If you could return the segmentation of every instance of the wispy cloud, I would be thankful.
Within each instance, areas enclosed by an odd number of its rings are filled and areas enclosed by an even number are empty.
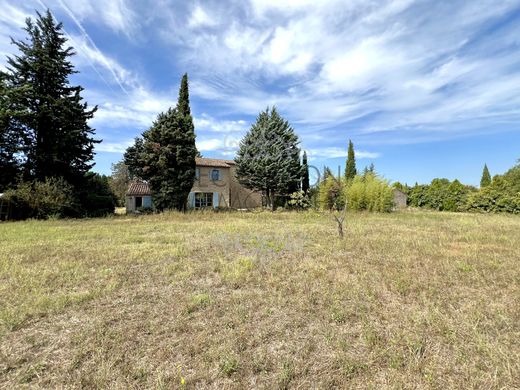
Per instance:
[[[323,148],[312,148],[307,151],[308,155],[310,159],[319,158],[317,159],[328,158],[334,158],[347,157],[347,149],[338,147],[327,147]],[[381,154],[376,152],[372,152],[360,150],[355,150],[355,155],[357,159],[375,159],[381,156]]]
[[[412,0],[352,0],[296,1],[254,0],[239,2],[210,0],[202,2],[150,1],[129,1],[31,0],[23,3],[0,0],[3,12],[0,16],[0,52],[12,52],[7,36],[20,29],[24,19],[44,2],[63,20],[78,54],[76,61],[86,85],[85,96],[100,107],[93,125],[106,131],[108,143],[117,143],[124,128],[133,137],[149,126],[157,114],[175,103],[178,78],[187,70],[190,76],[190,89],[199,145],[208,153],[231,153],[233,149],[223,142],[225,137],[241,137],[259,112],[272,104],[289,120],[309,150],[314,150],[316,158],[342,157],[346,151],[341,147],[351,137],[360,148],[358,158],[376,158],[378,145],[418,143],[509,129],[520,121],[520,96],[517,91],[520,80],[520,40],[520,7],[517,0],[494,1],[490,0],[441,2]]]

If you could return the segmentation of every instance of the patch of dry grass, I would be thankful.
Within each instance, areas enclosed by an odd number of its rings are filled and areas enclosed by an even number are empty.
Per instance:
[[[337,240],[336,225],[330,216],[311,213],[218,213],[170,214],[71,221],[34,221],[0,224],[0,387],[213,388],[520,388],[520,217],[416,212],[389,214],[348,214],[345,241]]]

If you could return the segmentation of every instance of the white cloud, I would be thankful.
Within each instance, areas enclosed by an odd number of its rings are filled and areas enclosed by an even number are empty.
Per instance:
[[[331,147],[326,147],[324,148],[312,148],[308,150],[309,159],[322,158],[334,158],[347,157],[347,148]],[[358,159],[374,159],[380,157],[380,153],[359,150],[355,150],[355,157]]]
[[[93,26],[111,29],[133,49],[143,43],[128,37],[145,36],[148,44],[162,45],[165,61],[171,61],[173,70],[189,70],[192,102],[201,103],[199,112],[194,111],[196,126],[203,148],[231,153],[216,135],[242,134],[251,124],[239,119],[256,115],[268,105],[276,104],[281,113],[289,119],[303,140],[311,140],[311,147],[319,142],[333,156],[341,152],[333,147],[348,137],[361,136],[366,143],[386,142],[391,133],[392,142],[411,142],[438,137],[452,137],[500,124],[518,123],[520,119],[519,71],[518,24],[492,27],[519,5],[517,0],[454,1],[446,3],[406,0],[344,1],[340,0],[298,1],[251,0],[246,2],[211,1],[190,3],[161,0],[154,2],[48,0],[49,6],[65,18],[78,53],[77,60],[81,70],[111,86],[85,90],[88,100],[101,105],[93,123],[99,128],[127,126],[141,130],[149,126],[157,114],[174,104],[175,96],[169,89],[177,86],[151,87],[147,80],[152,71],[143,66],[138,72],[116,51],[101,51],[90,35]],[[0,0],[3,12],[0,16],[0,35],[4,40],[23,24],[23,18],[38,6],[38,0],[17,3]],[[0,42],[0,52],[12,52],[12,48]]]
[[[208,14],[206,10],[201,7],[200,5],[196,5],[193,10],[190,16],[188,23],[189,27],[195,28],[200,27],[212,27],[218,24],[216,20]]]
[[[100,142],[102,143],[96,145],[95,147],[95,151],[98,152],[120,153],[124,153],[128,147],[132,145],[133,144],[133,140],[129,140],[127,141],[118,143],[112,142]]]
[[[237,132],[241,132],[246,131],[250,124],[244,120],[218,120],[208,115],[203,113],[200,117],[194,117],[194,123],[196,130],[200,130],[224,133]]]
[[[209,138],[197,139],[196,143],[197,145],[197,149],[202,152],[217,152],[223,155],[227,155],[234,154],[238,148],[240,140],[240,137],[230,136],[226,136],[221,138]]]
[[[88,1],[80,0],[50,0],[47,4],[51,9],[55,10],[61,7],[68,13],[71,9],[78,21],[88,20],[92,22],[104,25],[116,32],[131,37],[138,23],[136,16],[131,7],[125,0],[112,0],[108,1],[102,0],[92,0]]]

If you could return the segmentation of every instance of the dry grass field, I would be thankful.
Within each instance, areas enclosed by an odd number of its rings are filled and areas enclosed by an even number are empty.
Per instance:
[[[493,389],[520,388],[520,217],[418,212],[387,214],[349,214],[344,241],[339,240],[331,215],[312,213],[205,213],[181,214],[171,213],[138,217],[126,216],[86,220],[31,221],[0,224],[0,388],[54,388],[173,389],[312,388]]]

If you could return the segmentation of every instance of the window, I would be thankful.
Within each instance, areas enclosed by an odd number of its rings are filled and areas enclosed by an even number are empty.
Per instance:
[[[220,180],[220,170],[216,169],[212,169],[211,172],[211,176],[210,176],[212,181],[216,181]]]
[[[196,168],[195,175],[196,180],[199,180],[200,176],[200,168]]]
[[[143,198],[141,197],[135,197],[135,208],[138,209],[136,208],[141,208],[142,206],[142,202]]]
[[[195,193],[195,208],[199,208],[212,207],[213,203],[213,193]]]

